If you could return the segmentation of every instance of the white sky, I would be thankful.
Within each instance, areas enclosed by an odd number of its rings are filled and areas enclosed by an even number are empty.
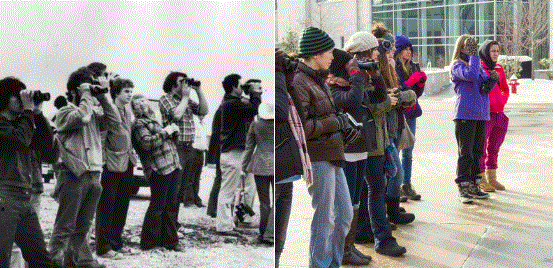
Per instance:
[[[242,82],[251,78],[261,79],[263,88],[268,91],[264,95],[274,97],[274,1],[257,1],[181,2],[0,2],[0,77],[17,76],[30,88],[50,92],[53,100],[45,105],[45,114],[50,117],[54,115],[53,99],[59,95],[65,95],[67,78],[71,72],[94,61],[104,62],[110,70],[132,80],[135,85],[135,92],[154,98],[161,97],[163,81],[170,71],[181,71],[202,81],[202,88],[209,102],[209,113],[206,119],[210,126],[211,119],[221,100],[224,93],[220,82],[230,73],[238,73],[243,77]]]

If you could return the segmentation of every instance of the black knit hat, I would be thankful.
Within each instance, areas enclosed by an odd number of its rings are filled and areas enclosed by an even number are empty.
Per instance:
[[[348,77],[347,72],[346,74],[345,66],[353,57],[348,53],[342,50],[337,49],[333,49],[333,56],[334,58],[329,68],[330,73],[334,75],[335,76],[347,79]]]
[[[302,37],[299,44],[299,49],[298,54],[302,57],[307,57],[321,54],[335,47],[334,41],[330,38],[328,34],[320,29],[313,27],[307,27],[303,32]]]

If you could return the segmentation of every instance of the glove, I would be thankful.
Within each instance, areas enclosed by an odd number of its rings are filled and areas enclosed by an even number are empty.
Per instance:
[[[472,37],[471,37],[465,40],[465,47],[467,50],[468,55],[478,55],[478,46],[476,40]]]
[[[342,130],[348,127],[349,125],[348,119],[346,114],[341,114],[336,116],[338,122],[339,130]]]
[[[414,85],[415,85],[415,83],[419,82],[423,76],[422,76],[421,72],[415,72],[410,76],[408,80],[405,81],[405,84],[410,87]]]
[[[490,80],[491,79],[495,81],[498,81],[499,79],[499,73],[498,75],[497,71],[494,70],[490,70],[489,73]]]
[[[360,131],[355,128],[351,127],[344,130],[343,135],[344,133],[344,145],[346,146],[356,141],[360,136]]]
[[[423,87],[424,87],[426,80],[427,82],[427,77],[425,73],[421,71],[421,73],[420,71],[422,77],[421,78],[419,81],[419,82],[416,83],[418,87],[422,88]]]

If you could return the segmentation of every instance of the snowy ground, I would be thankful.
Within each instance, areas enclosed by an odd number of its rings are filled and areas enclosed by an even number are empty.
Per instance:
[[[220,236],[215,231],[215,223],[214,219],[206,215],[206,208],[198,208],[194,206],[189,208],[180,207],[179,220],[182,226],[179,231],[180,243],[186,248],[184,253],[178,253],[161,249],[156,249],[145,251],[139,250],[140,234],[144,216],[148,206],[150,193],[149,188],[143,186],[136,197],[131,200],[127,220],[123,235],[125,244],[123,258],[119,260],[112,260],[99,258],[100,262],[110,267],[136,268],[140,267],[157,268],[196,267],[274,267],[274,248],[257,244],[255,240],[258,234],[259,212],[258,202],[253,206],[257,214],[253,217],[251,226],[239,228],[239,236]],[[42,197],[42,205],[40,221],[46,240],[50,239],[58,204],[49,196],[55,185],[51,182],[45,185],[45,192]],[[214,176],[214,169],[204,166],[200,188],[200,196],[206,205]],[[92,232],[91,241],[94,245],[94,233]]]

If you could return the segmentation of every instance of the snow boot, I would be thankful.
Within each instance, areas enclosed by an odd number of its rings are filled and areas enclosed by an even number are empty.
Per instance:
[[[477,175],[480,177],[481,177],[480,183],[478,185],[482,191],[489,192],[495,192],[495,188],[488,183],[487,177],[485,173],[483,172]]]
[[[354,242],[357,228],[358,214],[358,209],[353,209],[353,218],[351,223],[351,227],[345,239],[344,252],[342,262],[342,264],[355,265],[353,266],[368,265],[372,258],[369,256],[362,253],[355,248]]]
[[[491,186],[497,190],[505,190],[505,188],[502,184],[497,181],[496,174],[496,170],[494,169],[489,169],[491,170],[486,170],[486,177],[488,182]]]

